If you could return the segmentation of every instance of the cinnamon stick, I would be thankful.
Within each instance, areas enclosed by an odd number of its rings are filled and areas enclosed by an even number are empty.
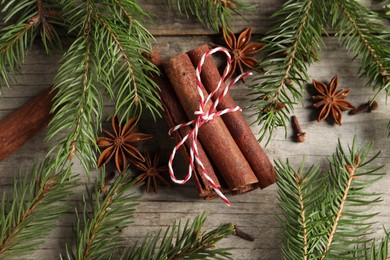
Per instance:
[[[52,99],[54,95],[51,91],[51,87],[40,93],[37,97],[34,98],[22,107],[8,116],[4,119],[0,121],[0,161],[3,160],[42,129],[42,128],[46,127],[51,118],[50,112],[52,105]]]
[[[160,87],[160,96],[164,111],[163,115],[165,120],[170,128],[175,126],[183,122],[187,122],[188,120],[183,109],[180,104],[167,78],[164,74],[159,75],[155,73],[151,75],[152,80]],[[196,163],[192,174],[194,181],[199,196],[205,199],[214,199],[218,196],[202,173],[200,168]],[[208,174],[220,189],[221,185],[210,161],[201,144],[199,144],[198,147],[199,156]],[[162,60],[158,51],[154,48],[152,56],[147,56],[148,59],[162,71],[163,71],[162,64]],[[192,129],[189,125],[174,132],[173,135],[177,143],[181,141],[185,135],[187,135]],[[190,143],[188,141],[179,149],[188,165],[190,158]]]
[[[226,126],[220,117],[217,117],[211,122],[204,123],[199,130],[199,139],[206,150],[212,161],[227,184],[233,191],[247,191],[256,188],[258,180],[249,165],[247,161],[236,144]],[[163,66],[172,86],[173,87],[184,110],[191,121],[194,117],[194,112],[198,110],[199,106],[199,99],[196,87],[196,79],[195,70],[188,55],[184,54],[180,54],[172,58],[167,62]],[[207,111],[211,105],[210,101],[206,106]],[[206,97],[208,93],[204,93]]]
[[[268,157],[260,146],[257,140],[241,112],[236,112],[234,113],[229,113],[222,116],[224,122],[228,128],[232,136],[243,154],[254,172],[259,181],[259,187],[264,188],[276,182],[275,170]],[[210,56],[205,59],[201,75],[202,82],[206,90],[210,93],[215,90],[221,78],[217,67],[212,57]],[[206,44],[188,52],[188,54],[195,68],[197,66],[203,54],[207,52],[210,48]],[[217,107],[218,110],[222,110],[228,108],[236,107],[236,104],[229,92],[221,101]],[[221,88],[213,97],[213,102],[217,98],[224,89],[224,84]]]

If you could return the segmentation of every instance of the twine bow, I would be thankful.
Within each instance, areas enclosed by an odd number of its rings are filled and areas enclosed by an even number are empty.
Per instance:
[[[170,176],[173,182],[180,184],[186,183],[192,176],[192,171],[195,163],[200,166],[202,173],[208,181],[214,190],[225,203],[230,206],[230,202],[220,190],[208,174],[202,162],[199,157],[198,150],[198,132],[200,127],[205,123],[211,121],[217,116],[242,110],[239,106],[218,111],[216,109],[219,103],[237,81],[253,73],[248,72],[244,73],[233,79],[220,95],[215,101],[208,111],[206,111],[206,105],[218,91],[224,81],[226,76],[230,69],[232,61],[228,50],[222,47],[217,47],[206,52],[201,58],[196,69],[196,79],[197,89],[199,96],[199,110],[194,112],[195,119],[191,121],[177,125],[169,130],[169,135],[183,127],[192,125],[193,129],[185,136],[182,139],[174,148],[170,156],[168,167]],[[209,94],[207,98],[204,97],[202,89],[203,84],[202,84],[200,76],[205,58],[217,52],[224,52],[227,58],[227,64],[222,76],[215,90]],[[177,151],[187,140],[188,138],[191,142],[190,151],[190,159],[187,176],[181,180],[177,179],[173,170],[172,165]]]

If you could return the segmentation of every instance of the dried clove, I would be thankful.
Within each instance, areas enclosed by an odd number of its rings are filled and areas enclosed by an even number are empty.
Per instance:
[[[299,124],[297,117],[295,115],[291,117],[292,121],[292,126],[295,133],[295,140],[298,142],[304,142],[306,137],[306,133],[304,132],[302,132],[302,130]]]
[[[252,242],[255,240],[254,237],[243,231],[236,226],[238,225],[234,225],[235,235],[245,240]]]
[[[349,111],[349,115],[354,115],[365,112],[370,112],[376,110],[378,107],[378,103],[375,101],[371,102],[368,102],[364,104],[363,104],[356,108]]]

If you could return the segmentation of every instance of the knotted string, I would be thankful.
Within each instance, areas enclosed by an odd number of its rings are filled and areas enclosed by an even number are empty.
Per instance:
[[[218,111],[216,109],[219,103],[237,81],[253,73],[248,72],[244,73],[233,79],[220,95],[215,101],[208,111],[206,111],[206,105],[218,91],[224,81],[226,76],[230,69],[232,61],[228,50],[222,47],[217,47],[206,52],[201,58],[196,69],[196,79],[197,89],[199,96],[199,110],[194,112],[195,119],[191,121],[177,125],[169,130],[169,135],[183,127],[192,125],[193,129],[185,136],[182,139],[174,148],[170,156],[169,162],[168,164],[170,176],[173,182],[180,184],[186,183],[192,176],[192,172],[195,162],[201,169],[202,173],[214,190],[227,205],[231,205],[230,201],[225,196],[216,185],[214,181],[212,180],[199,157],[198,148],[198,132],[200,127],[205,123],[211,121],[217,116],[242,110],[239,106]],[[215,90],[209,94],[207,98],[204,97],[202,89],[203,85],[201,81],[201,75],[200,77],[205,58],[217,52],[224,52],[227,58],[227,64],[222,76]],[[187,176],[183,180],[178,180],[175,175],[172,165],[177,151],[187,140],[188,138],[191,142],[190,151],[190,159]],[[222,146],[221,149],[225,149]]]

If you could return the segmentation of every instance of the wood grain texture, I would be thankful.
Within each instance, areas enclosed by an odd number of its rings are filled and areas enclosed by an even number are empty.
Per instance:
[[[280,240],[281,228],[276,219],[280,212],[277,203],[277,190],[276,185],[229,198],[234,205],[227,207],[219,200],[205,201],[198,197],[195,189],[192,185],[177,186],[173,189],[161,187],[158,195],[144,193],[144,189],[140,188],[136,192],[144,195],[135,215],[134,223],[122,232],[130,243],[140,239],[150,232],[154,232],[171,224],[174,220],[192,218],[197,214],[206,211],[208,218],[205,226],[210,229],[221,223],[234,222],[242,229],[255,237],[255,242],[248,242],[235,237],[221,241],[220,246],[235,246],[234,255],[236,259],[244,260],[263,259],[268,260],[281,259]],[[382,201],[369,212],[380,212],[375,218],[373,237],[379,237],[383,232],[383,226],[390,228],[390,165],[390,139],[386,137],[388,132],[386,127],[390,117],[390,106],[383,95],[378,97],[379,108],[375,112],[349,116],[344,112],[342,126],[335,126],[325,122],[318,124],[315,120],[316,111],[313,109],[309,94],[304,94],[304,103],[295,105],[295,112],[303,129],[307,134],[306,143],[293,143],[290,128],[286,136],[283,129],[279,129],[269,145],[264,148],[271,160],[287,159],[298,168],[304,155],[307,165],[318,164],[322,169],[327,170],[327,156],[335,152],[338,137],[343,144],[351,143],[353,136],[357,135],[359,141],[374,141],[375,150],[383,150],[376,163],[386,165],[383,170],[386,174],[381,181],[371,186],[370,190],[382,193]],[[176,16],[164,6],[160,0],[143,0],[142,3],[148,11],[155,14],[155,26],[151,29],[156,36],[156,45],[164,58],[187,52],[195,47],[208,42],[221,39],[192,20]],[[0,99],[0,119],[4,118],[53,83],[61,52],[48,57],[39,46],[34,46],[28,54],[26,61],[9,90],[3,89],[4,96]],[[340,87],[351,89],[350,101],[354,104],[365,103],[373,94],[373,90],[365,86],[366,80],[358,77],[359,60],[353,60],[353,56],[338,46],[337,38],[325,38],[327,49],[321,53],[320,62],[312,65],[309,70],[309,78],[327,82],[338,73]],[[50,144],[45,142],[45,131],[42,131],[26,143],[16,152],[0,163],[0,192],[11,185],[14,176],[30,168],[34,161],[38,160],[44,156]],[[66,239],[72,236],[72,226],[74,219],[74,213],[71,209],[59,222],[55,230],[50,233],[41,249],[32,255],[31,259],[59,259],[58,255],[64,252]],[[174,142],[166,135],[168,128],[162,119],[155,121],[146,114],[140,124],[140,132],[154,134],[155,138],[148,145],[154,148],[162,148],[162,159],[167,159]],[[248,18],[256,33],[263,33],[270,24],[269,15],[281,5],[283,1],[263,0],[259,1],[251,0],[261,5],[259,11]],[[244,109],[243,114],[249,122],[253,122],[252,111],[244,108],[250,103],[247,87],[241,83],[231,89],[232,98]],[[83,190],[82,186],[75,188],[75,194],[71,200],[63,201],[73,208],[81,203]],[[75,162],[74,173],[84,175],[82,167]],[[235,28],[239,31],[247,27],[246,23],[238,23]],[[256,134],[260,127],[256,125],[252,125],[252,129]],[[179,158],[177,168],[185,169]]]

